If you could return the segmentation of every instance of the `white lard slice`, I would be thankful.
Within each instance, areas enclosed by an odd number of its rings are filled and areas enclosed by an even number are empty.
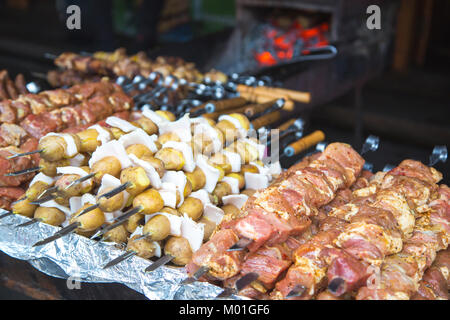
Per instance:
[[[257,190],[267,188],[269,184],[269,180],[267,176],[267,175],[262,174],[258,173],[253,173],[245,172],[245,175],[246,189],[252,189]]]
[[[120,142],[116,140],[112,140],[103,145],[99,146],[92,154],[91,158],[89,161],[89,167],[92,167],[93,164],[102,159],[109,156],[113,156],[117,158],[120,162],[123,169],[130,167],[132,163],[124,147]]]
[[[225,206],[226,205],[230,204],[233,205],[239,209],[241,209],[245,204],[248,199],[248,196],[244,194],[237,194],[233,195],[229,195],[225,196],[221,199]]]
[[[129,146],[132,145],[137,144],[141,144],[145,146],[151,151],[154,153],[158,150],[155,144],[153,139],[143,130],[139,128],[127,134],[121,136],[118,141],[123,145],[125,149]]]
[[[195,164],[192,150],[191,146],[184,142],[168,141],[161,147],[164,148],[172,148],[181,152],[182,153],[185,160],[185,165],[184,163],[183,169],[187,172],[193,172],[195,168]]]
[[[136,157],[134,154],[130,154],[129,157],[133,163],[135,165],[143,168],[145,171],[150,181],[152,186],[158,190],[161,186],[161,179],[158,173],[154,167],[149,163]]]
[[[196,252],[202,244],[204,235],[204,223],[197,223],[190,218],[185,214],[184,214],[181,227],[181,236],[187,239],[191,247],[192,252]]]
[[[217,225],[222,221],[224,215],[224,211],[216,206],[211,204],[206,204],[204,209],[204,213],[203,216],[207,219],[213,222]]]
[[[207,158],[203,155],[199,154],[196,159],[197,165],[203,172],[206,178],[206,181],[204,189],[210,193],[212,193],[217,183],[220,176],[220,171],[207,163]]]
[[[135,130],[138,129],[138,128],[129,122],[118,117],[112,116],[111,116],[107,118],[105,122],[112,127],[114,127],[119,129],[122,131],[127,133]]]

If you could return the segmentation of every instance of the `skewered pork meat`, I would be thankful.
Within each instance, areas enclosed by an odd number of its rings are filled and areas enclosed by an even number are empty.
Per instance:
[[[311,223],[310,217],[317,215],[317,208],[330,202],[338,189],[343,188],[352,184],[361,171],[364,160],[348,145],[337,143],[328,146],[319,157],[304,168],[296,171],[283,181],[275,184],[265,190],[258,192],[248,200],[241,217],[225,224],[199,251],[194,254],[191,265],[187,266],[188,272],[192,273],[201,266],[209,268],[208,277],[215,279],[224,280],[235,276],[242,268],[245,263],[242,252],[230,251],[226,250],[241,237],[253,240],[248,247],[249,253],[254,253],[265,244],[272,246],[285,242],[290,236],[298,235],[305,231]],[[283,268],[278,269],[282,272]]]
[[[127,101],[131,105],[131,99],[125,95],[121,88],[117,85],[108,81],[101,81],[103,82],[77,85],[67,89],[59,89],[44,91],[38,94],[25,94],[20,96],[16,99],[5,100],[0,102],[0,121],[6,123],[19,123],[31,115],[37,116],[47,112],[47,116],[46,121],[55,121],[48,113],[52,113],[64,112],[56,110],[69,106],[80,104],[88,100],[108,96],[113,98],[108,98],[111,104]]]
[[[422,279],[419,284],[419,288],[415,294],[410,299],[417,300],[449,300],[450,280],[450,249],[447,249],[438,253],[434,262],[432,266],[427,269]]]
[[[14,81],[9,77],[7,70],[0,70],[0,101],[8,99],[15,99],[21,94],[27,94],[28,92],[26,87],[26,83],[23,74],[18,74]]]

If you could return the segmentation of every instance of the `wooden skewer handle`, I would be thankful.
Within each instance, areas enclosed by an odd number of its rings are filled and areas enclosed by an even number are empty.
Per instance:
[[[237,108],[243,106],[247,104],[247,100],[245,98],[241,97],[236,97],[234,98],[226,99],[218,101],[212,101],[204,105],[210,104],[214,105],[214,111],[212,112],[217,112],[230,109]]]
[[[217,120],[218,117],[223,114],[240,113],[244,113],[244,112],[247,107],[248,106],[244,106],[236,108],[235,108],[218,112],[206,113],[201,116],[210,119]]]
[[[284,105],[282,109],[286,111],[292,111],[294,108],[294,102],[287,97],[288,96],[283,96],[277,95],[275,96],[271,94],[268,95],[264,94],[258,94],[246,92],[240,92],[241,97],[242,97],[248,100],[249,102],[259,104],[267,103],[268,102],[273,101],[279,98],[283,98],[286,100]]]
[[[271,101],[259,104],[254,104],[246,106],[244,113],[247,117],[251,117],[257,114],[266,110],[266,109],[271,107],[276,101],[277,100],[271,100]]]
[[[313,146],[322,141],[325,139],[325,135],[323,131],[319,130],[318,130],[290,144],[285,150],[285,154],[288,156],[292,156],[297,154],[308,149]]]
[[[264,126],[268,125],[277,121],[281,118],[281,114],[280,111],[276,111],[269,113],[257,118],[250,123],[252,124],[254,129],[256,130]]]
[[[309,92],[304,92],[287,89],[261,86],[262,87],[251,87],[243,85],[238,85],[236,89],[240,92],[252,93],[264,95],[271,95],[274,97],[280,97],[285,96],[295,101],[305,103],[309,103],[311,98]]]
[[[278,127],[279,130],[282,131],[283,131],[289,128],[289,127],[298,119],[295,118],[291,119],[285,122]]]

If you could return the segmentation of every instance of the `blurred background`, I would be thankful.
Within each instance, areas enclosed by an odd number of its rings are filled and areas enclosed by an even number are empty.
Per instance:
[[[359,148],[366,135],[373,134],[380,136],[381,142],[380,151],[366,155],[376,170],[381,170],[386,163],[396,164],[404,158],[413,158],[427,162],[434,145],[447,145],[450,140],[449,118],[450,66],[450,2],[445,0],[368,1],[360,0],[222,0],[98,0],[94,1],[0,0],[0,69],[8,69],[11,75],[22,72],[28,80],[55,67],[53,61],[45,58],[44,53],[59,54],[64,51],[91,52],[125,47],[130,55],[143,49],[151,58],[159,56],[177,56],[194,63],[202,72],[214,68],[229,74],[233,72],[271,76],[278,85],[312,93],[311,103],[296,105],[296,111],[311,129],[321,129],[327,134],[327,141],[346,141]],[[304,53],[329,44],[335,46],[339,51],[335,58],[297,59]],[[76,3],[81,9],[81,30],[68,30],[66,7]],[[368,15],[365,10],[373,3],[381,8],[381,29],[369,30],[366,25]],[[436,167],[444,172],[448,183],[448,165],[440,163]]]

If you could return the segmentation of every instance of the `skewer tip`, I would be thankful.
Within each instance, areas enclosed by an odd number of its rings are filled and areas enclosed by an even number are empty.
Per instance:
[[[330,281],[328,285],[328,288],[331,293],[336,295],[340,295],[342,290],[345,290],[345,280],[339,277],[337,277]]]
[[[241,239],[228,249],[227,251],[241,251],[247,248],[253,241],[252,239],[242,238]]]
[[[302,296],[305,291],[306,291],[306,287],[305,287],[302,285],[296,285],[293,290],[292,290],[286,295],[286,299],[287,298],[299,297]]]
[[[30,155],[37,153],[40,153],[44,151],[43,149],[38,149],[40,150],[29,151],[31,152],[17,153],[7,157],[6,159],[13,159],[19,157]]]

